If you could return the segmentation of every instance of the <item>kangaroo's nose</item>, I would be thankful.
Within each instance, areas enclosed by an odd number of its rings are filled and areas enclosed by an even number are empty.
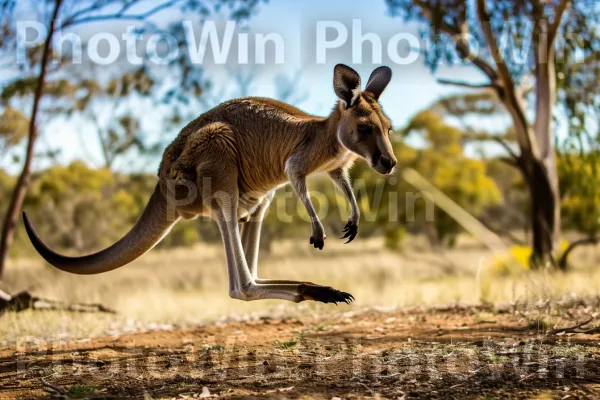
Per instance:
[[[389,171],[389,170],[393,169],[397,162],[395,159],[391,159],[387,157],[383,156],[380,159],[380,161],[381,165]]]

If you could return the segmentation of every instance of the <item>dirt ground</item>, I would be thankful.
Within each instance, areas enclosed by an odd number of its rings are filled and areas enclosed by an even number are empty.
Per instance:
[[[0,398],[134,398],[153,399],[226,397],[231,398],[263,397],[280,398],[437,398],[441,399],[490,398],[552,398],[561,399],[600,398],[600,334],[594,319],[598,314],[598,308],[582,305],[561,310],[541,310],[539,306],[527,309],[489,309],[485,307],[450,306],[425,309],[407,309],[387,310],[363,309],[345,313],[287,319],[258,318],[244,322],[222,323],[200,328],[136,334],[66,342],[57,337],[53,342],[22,340],[16,347],[0,349]],[[590,322],[578,328],[579,323]]]

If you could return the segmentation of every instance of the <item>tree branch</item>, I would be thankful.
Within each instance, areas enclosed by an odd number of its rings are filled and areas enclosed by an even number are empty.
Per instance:
[[[521,173],[526,174],[526,171],[521,160],[515,160],[515,159],[511,157],[506,156],[504,157],[500,157],[499,160],[511,167],[518,169]]]
[[[535,46],[534,54],[536,83],[535,87],[536,95],[536,110],[534,128],[541,157],[550,160],[553,156],[552,127],[553,109],[556,99],[555,61],[554,40],[564,12],[569,4],[569,0],[560,0],[555,7],[554,21],[551,25],[545,18],[544,8],[540,3],[533,8],[533,19],[536,25],[532,31],[532,42]]]
[[[594,245],[600,243],[600,238],[594,236],[592,237],[584,238],[573,242],[570,244],[562,255],[558,262],[558,266],[564,271],[567,267],[568,258],[571,252],[577,247],[583,245]]]
[[[74,12],[71,16],[67,17],[60,27],[63,28],[67,27],[73,20],[83,15],[99,10],[103,7],[107,5],[112,0],[97,0],[96,2],[92,3],[89,7],[81,9],[78,11]]]
[[[141,14],[125,14],[125,11],[131,7],[135,2],[128,3],[122,7],[119,11],[113,14],[107,14],[90,16],[77,19],[73,19],[67,23],[63,24],[62,27],[70,27],[84,23],[104,21],[113,19],[128,20],[142,21],[161,11],[174,5],[182,1],[183,0],[169,0]]]
[[[498,77],[496,69],[485,60],[471,50],[467,40],[462,40],[464,35],[468,34],[468,26],[465,21],[461,27],[453,26],[443,21],[441,21],[439,28],[445,33],[449,35],[455,44],[456,51],[462,59],[470,62],[483,72],[490,80],[493,83],[497,81]],[[413,4],[421,8],[422,12],[428,19],[432,20],[432,11],[431,6],[426,0],[413,0]]]
[[[464,81],[458,81],[440,78],[436,80],[438,83],[447,85],[451,85],[470,88],[475,89],[494,89],[495,87],[492,83],[482,84],[474,84]]]
[[[562,328],[557,328],[550,330],[546,332],[547,334],[554,335],[560,333],[584,333],[588,331],[583,332],[579,331],[580,328],[588,324],[593,321],[593,317],[589,317],[589,318],[583,321],[571,326]]]
[[[477,11],[482,30],[491,54],[498,68],[498,74],[504,85],[514,88],[514,82],[499,48],[496,38],[491,26],[490,19],[491,19],[486,6],[486,0],[477,0]]]
[[[522,152],[537,158],[539,152],[535,140],[532,136],[522,104],[516,93],[512,76],[502,55],[490,22],[490,17],[486,5],[486,0],[477,0],[477,13],[485,39],[491,54],[497,66],[499,77],[503,84],[504,91],[502,101],[506,106],[513,119],[517,133],[517,138]]]
[[[516,154],[513,150],[508,144],[508,143],[501,138],[494,135],[493,140],[500,144],[507,152],[511,158],[515,160],[517,162],[519,162],[520,158],[520,156]]]
[[[561,0],[555,7],[555,13],[553,22],[550,26],[548,30],[548,41],[551,46],[553,46],[554,41],[563,16],[565,11],[570,6],[571,2],[570,0]]]
[[[31,115],[29,120],[28,133],[28,139],[25,158],[21,173],[14,188],[9,205],[4,218],[0,240],[0,278],[8,257],[8,251],[13,241],[16,224],[30,183],[31,175],[31,167],[33,160],[35,143],[38,137],[37,120],[41,102],[44,92],[49,61],[51,56],[51,46],[56,28],[56,24],[63,0],[55,0],[53,13],[49,23],[48,33],[43,46],[40,70],[34,94]]]

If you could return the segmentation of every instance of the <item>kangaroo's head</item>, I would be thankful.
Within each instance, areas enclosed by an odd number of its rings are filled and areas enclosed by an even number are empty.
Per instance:
[[[360,77],[356,71],[345,65],[339,64],[335,66],[333,84],[335,92],[341,101],[339,107],[341,111],[341,116],[337,130],[338,139],[343,146],[367,160],[372,168],[382,174],[390,174],[397,162],[389,138],[392,127],[389,119],[383,112],[378,100],[381,94],[389,83],[392,73],[389,67],[382,66],[373,71],[364,90],[362,92]]]

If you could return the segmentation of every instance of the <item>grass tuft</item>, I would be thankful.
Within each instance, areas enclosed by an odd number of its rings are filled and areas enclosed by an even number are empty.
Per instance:
[[[80,385],[72,385],[67,393],[69,398],[80,399],[85,398],[96,395],[96,388],[90,386]]]

